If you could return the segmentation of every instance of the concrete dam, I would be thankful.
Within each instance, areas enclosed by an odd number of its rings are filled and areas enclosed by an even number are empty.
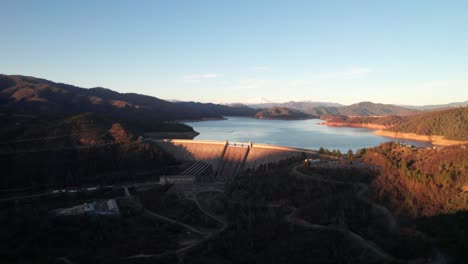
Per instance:
[[[197,161],[194,168],[189,168],[187,172],[201,171],[207,164],[211,165],[212,172],[217,180],[226,180],[231,178],[246,170],[258,170],[262,165],[271,164],[275,164],[285,160],[304,158],[313,154],[317,154],[317,152],[312,150],[279,146],[259,144],[233,142],[223,141],[181,140],[154,140],[153,142],[175,158],[180,161]]]

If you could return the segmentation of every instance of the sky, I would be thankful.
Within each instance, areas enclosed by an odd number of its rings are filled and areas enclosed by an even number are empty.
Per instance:
[[[305,1],[204,0],[182,1],[177,0],[159,1],[87,1],[47,1],[2,0],[0,6],[0,73],[33,76],[88,88],[101,86],[121,92],[141,93],[164,99],[224,103],[255,101],[260,97],[276,102],[307,100],[349,104],[365,101],[384,103],[416,105],[439,104],[468,100],[468,1],[432,1],[428,0],[356,1],[347,0]]]

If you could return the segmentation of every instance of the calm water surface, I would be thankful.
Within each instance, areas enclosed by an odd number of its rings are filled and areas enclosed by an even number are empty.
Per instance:
[[[285,121],[287,120],[262,120],[250,118],[234,117],[227,117],[227,120],[219,120],[196,122],[186,122],[185,124],[192,126],[195,130],[201,134],[194,139],[201,140],[226,140],[238,142],[249,142],[296,147],[302,148],[315,149],[322,147],[330,149],[338,149],[342,152],[352,149],[354,151],[357,149],[376,146],[383,142],[394,141],[404,142],[418,146],[429,146],[429,143],[409,140],[395,139],[374,135],[372,130],[362,128],[330,127],[317,124],[324,121],[319,119]]]

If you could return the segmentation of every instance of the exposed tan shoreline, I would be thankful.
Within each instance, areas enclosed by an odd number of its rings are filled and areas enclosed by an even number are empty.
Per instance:
[[[388,126],[376,124],[368,123],[356,123],[336,122],[332,122],[326,121],[318,124],[323,125],[334,127],[348,127],[361,128],[365,128],[379,130],[390,128]]]
[[[407,139],[419,141],[430,142],[434,145],[444,146],[468,144],[468,141],[452,140],[447,139],[443,136],[437,135],[423,135],[412,133],[407,133],[388,131],[384,130],[389,128],[389,126],[382,125],[369,123],[357,123],[335,122],[330,122],[326,121],[318,124],[325,125],[333,127],[345,127],[366,128],[376,130],[378,130],[373,133],[376,135],[394,138]]]
[[[444,136],[434,135],[423,135],[412,133],[406,133],[396,132],[390,131],[378,130],[373,133],[376,135],[395,138],[408,139],[412,140],[430,142],[435,145],[444,146],[457,145],[468,144],[468,141],[461,141],[445,139],[445,137]]]

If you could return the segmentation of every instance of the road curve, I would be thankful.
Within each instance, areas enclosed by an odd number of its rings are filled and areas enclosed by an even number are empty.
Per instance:
[[[302,219],[296,217],[297,208],[291,206],[291,212],[285,218],[288,223],[310,229],[331,231],[335,231],[340,233],[349,239],[353,241],[361,247],[369,250],[382,259],[394,263],[403,263],[406,261],[399,260],[388,254],[373,243],[365,239],[359,235],[351,231],[337,227],[312,224],[306,220]]]
[[[333,227],[314,225],[303,219],[294,218],[298,208],[292,208],[292,212],[286,216],[286,221],[305,227],[325,230],[326,229],[343,232],[350,238],[354,240],[363,246],[371,250],[379,256],[387,260],[398,263],[406,263],[409,261],[398,259],[385,252],[372,242],[366,240],[357,234],[348,230]],[[358,187],[357,195],[360,200],[369,204],[375,209],[384,214],[387,220],[389,229],[393,232],[398,232],[399,227],[395,218],[388,208],[370,201],[364,195],[368,190],[368,186],[362,183],[358,183],[354,185]],[[296,164],[291,171],[291,175],[303,178],[307,178],[322,182],[345,184],[354,184],[350,182],[338,181],[325,179],[312,175],[305,174],[297,170],[302,164]],[[433,252],[434,258],[428,263],[433,264],[443,264],[447,263],[445,256],[441,253],[439,249],[434,246]]]
[[[331,183],[340,184],[346,184],[353,185],[358,187],[357,194],[358,199],[365,203],[369,204],[373,208],[383,214],[387,220],[387,225],[389,230],[393,233],[398,233],[399,229],[398,224],[395,218],[388,208],[378,204],[372,202],[366,197],[364,195],[368,190],[368,186],[362,183],[355,183],[342,181],[338,181],[326,179],[321,178],[314,175],[305,174],[297,170],[302,165],[298,164],[293,167],[292,172],[293,176],[298,176],[301,178],[305,178],[312,179],[316,181]]]
[[[127,257],[127,259],[148,258],[159,258],[173,254],[179,255],[183,254],[217,235],[224,231],[228,227],[228,223],[222,219],[204,209],[200,204],[196,196],[200,193],[210,191],[219,192],[224,193],[220,190],[204,190],[202,191],[197,191],[196,193],[192,194],[193,198],[185,197],[189,200],[194,201],[198,208],[202,212],[209,217],[213,219],[219,223],[221,223],[222,227],[214,232],[202,232],[191,226],[178,221],[173,219],[171,219],[155,213],[144,208],[144,213],[152,217],[174,224],[181,226],[193,232],[204,236],[203,238],[191,244],[176,250],[169,251],[159,254],[140,254]],[[133,197],[130,194],[127,188],[126,194],[130,195],[129,198],[134,201]]]

